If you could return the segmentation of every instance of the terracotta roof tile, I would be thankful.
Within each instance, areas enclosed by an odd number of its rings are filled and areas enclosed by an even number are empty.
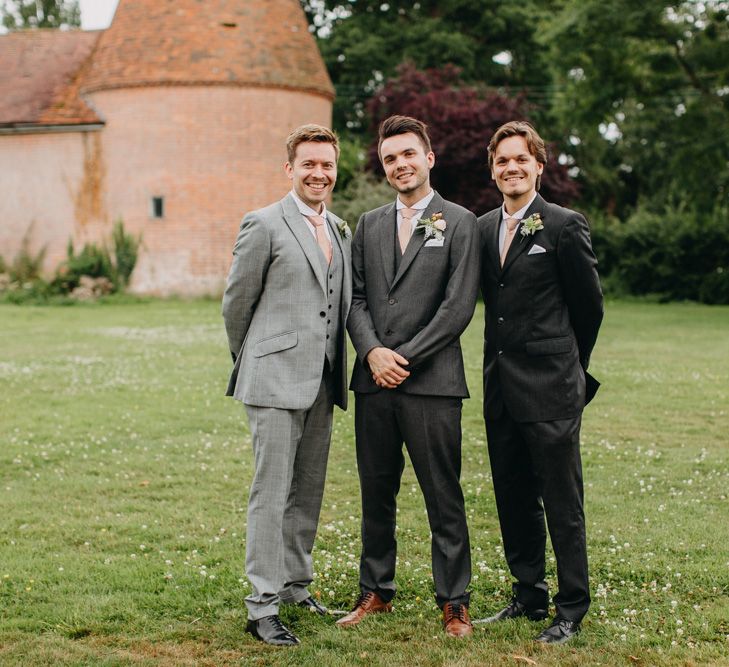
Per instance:
[[[51,125],[99,123],[100,119],[79,95],[78,76],[81,66],[89,57],[100,35],[100,31],[27,30],[0,36],[0,126],[29,125]]]
[[[88,73],[80,86],[83,92],[112,88],[168,84],[186,85],[199,84],[275,86],[311,91],[333,98],[334,90],[298,0],[132,0],[120,0],[112,25],[101,37]]]

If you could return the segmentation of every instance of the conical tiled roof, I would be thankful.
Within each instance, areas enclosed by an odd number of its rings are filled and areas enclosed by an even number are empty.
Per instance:
[[[283,87],[314,92],[333,98],[334,90],[318,49],[298,0],[120,0],[111,26],[101,36],[90,67],[81,86],[84,93],[106,89],[161,85],[227,85]]]

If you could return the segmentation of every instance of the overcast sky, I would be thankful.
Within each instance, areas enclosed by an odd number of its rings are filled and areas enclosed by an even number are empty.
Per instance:
[[[81,15],[82,27],[89,30],[94,29],[105,28],[110,25],[118,0],[80,0]]]

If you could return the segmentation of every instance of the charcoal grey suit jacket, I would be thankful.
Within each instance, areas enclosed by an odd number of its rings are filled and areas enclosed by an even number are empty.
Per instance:
[[[482,249],[481,286],[486,308],[484,383],[484,412],[487,419],[497,418],[505,407],[514,420],[521,422],[551,421],[577,416],[596,389],[597,382],[586,373],[603,315],[603,299],[587,223],[582,214],[547,202],[538,194],[524,217],[539,213],[545,228],[530,236],[521,236],[519,225],[502,269],[499,260],[499,228],[501,221],[501,207],[478,218]]]
[[[223,314],[234,366],[226,393],[249,405],[287,409],[308,409],[314,403],[322,377],[326,343],[327,281],[320,250],[292,196],[288,194],[281,201],[245,215],[233,250],[234,256],[223,300]],[[329,230],[332,243],[338,245],[343,258],[343,279],[335,381],[335,403],[344,409],[347,403],[345,323],[351,300],[350,236],[339,231],[342,220],[327,210]]]
[[[352,304],[347,327],[357,353],[350,388],[356,392],[371,393],[381,390],[373,380],[365,358],[371,349],[382,346],[393,349],[409,361],[407,368],[412,373],[396,390],[412,394],[463,397],[468,395],[459,337],[472,318],[478,291],[479,247],[475,216],[465,208],[444,200],[436,191],[421,220],[440,212],[446,222],[443,245],[426,244],[422,230],[414,232],[396,271],[395,245],[397,214],[395,201],[361,216],[352,243],[352,269],[353,285]]]

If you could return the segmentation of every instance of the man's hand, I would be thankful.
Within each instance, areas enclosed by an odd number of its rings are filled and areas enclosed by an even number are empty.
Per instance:
[[[372,373],[373,379],[378,386],[391,389],[396,387],[402,383],[411,373],[403,367],[409,364],[408,360],[392,350],[384,347],[375,347],[367,354],[367,362]]]

